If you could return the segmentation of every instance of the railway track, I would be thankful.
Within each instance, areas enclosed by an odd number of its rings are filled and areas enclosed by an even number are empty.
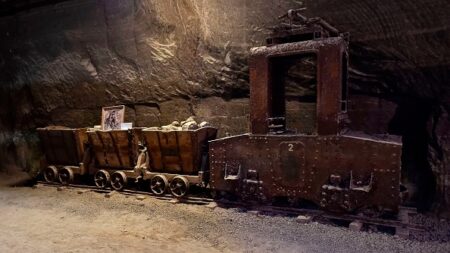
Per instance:
[[[95,186],[84,185],[78,184],[74,184],[62,185],[58,183],[50,183],[43,181],[38,181],[37,185],[57,188],[60,187],[70,189],[81,189],[90,191],[95,192],[109,194],[113,192],[117,192],[117,193],[130,196],[130,195],[135,196],[140,195],[153,197],[157,199],[170,201],[177,200],[177,202],[191,204],[207,205],[214,201],[212,198],[200,197],[190,196],[178,199],[173,196],[169,194],[161,195],[157,195],[150,192],[131,189],[125,189],[121,191],[116,191],[110,188],[101,189]]]
[[[191,195],[183,198],[176,198],[170,194],[160,195],[156,195],[150,192],[131,189],[126,189],[122,191],[116,191],[110,188],[100,189],[94,186],[76,184],[62,185],[58,183],[50,183],[43,181],[38,181],[37,186],[72,189],[77,190],[83,190],[106,194],[111,194],[114,192],[124,195],[131,196],[139,196],[139,195],[152,197],[160,200],[169,201],[173,203],[180,203],[200,205],[207,205],[212,208],[219,207],[228,209],[231,208],[238,208],[244,212],[248,212],[258,215],[265,215],[274,216],[278,215],[296,217],[305,217],[302,222],[317,221],[327,223],[337,221],[341,223],[348,223],[350,228],[354,230],[363,230],[363,228],[378,226],[383,230],[390,229],[396,235],[402,238],[408,238],[411,233],[424,231],[425,227],[420,225],[411,223],[409,217],[416,214],[415,208],[401,207],[396,218],[389,219],[350,214],[335,214],[316,209],[298,208],[294,207],[278,206],[261,205],[221,199],[217,200],[208,197]]]

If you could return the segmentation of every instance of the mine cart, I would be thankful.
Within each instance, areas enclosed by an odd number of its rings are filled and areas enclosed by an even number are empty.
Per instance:
[[[130,178],[134,179],[137,175],[134,171],[139,150],[139,135],[142,129],[136,128],[128,130],[110,130],[106,131],[98,130],[91,130],[87,132],[89,141],[91,146],[95,170],[94,180],[97,187],[104,188],[111,184],[112,187],[117,190],[122,190],[127,184]]]
[[[168,189],[175,197],[182,197],[188,192],[189,186],[194,184],[201,185],[206,184],[209,178],[208,149],[208,141],[216,138],[217,129],[210,127],[204,127],[196,130],[169,131],[153,130],[142,130],[143,140],[146,146],[147,154],[146,165],[142,164],[147,168],[143,174],[144,179],[150,180],[150,188],[153,193],[159,195],[164,194]]]
[[[250,69],[250,109],[251,133],[210,141],[210,181],[211,189],[225,194],[233,194],[249,200],[267,202],[289,201],[293,204],[300,202],[314,204],[324,209],[339,212],[352,212],[365,209],[397,211],[400,202],[401,142],[394,138],[380,139],[370,136],[361,136],[351,133],[347,128],[347,88],[348,44],[346,36],[339,34],[326,23],[319,19],[308,20],[296,12],[290,12],[291,23],[284,23],[269,41],[269,46],[252,49],[249,61]],[[300,109],[293,114],[293,106]],[[296,26],[290,25],[298,21]]]
[[[61,127],[49,127],[45,128],[38,128],[37,130],[45,157],[46,166],[43,172],[43,174],[45,181],[50,182],[58,181],[64,184],[68,184],[74,180],[75,175],[85,175],[89,173],[89,151],[87,145],[87,139],[86,129],[76,129]]]

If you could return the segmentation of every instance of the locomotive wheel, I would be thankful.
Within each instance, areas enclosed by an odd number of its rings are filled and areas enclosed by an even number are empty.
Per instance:
[[[59,182],[64,185],[67,185],[74,181],[74,174],[72,169],[70,168],[64,167],[59,171],[58,176]]]
[[[185,177],[181,176],[175,176],[170,183],[170,190],[173,196],[178,197],[178,198],[182,197],[186,195],[189,189],[189,182]]]
[[[120,171],[117,171],[111,175],[111,185],[113,189],[119,191],[124,189],[127,184],[127,177],[124,172]]]
[[[104,170],[100,170],[98,171],[97,171],[94,177],[95,185],[98,187],[103,189],[107,187],[111,182],[111,178],[109,172]]]
[[[218,197],[219,195],[217,190],[211,190],[210,193],[210,197],[211,195],[212,199],[218,199]]]
[[[168,182],[167,178],[163,175],[157,175],[153,177],[150,182],[150,188],[153,193],[157,195],[162,195],[165,193],[168,186]]]
[[[56,181],[56,180],[58,176],[58,171],[56,167],[54,166],[49,166],[44,170],[43,175],[46,182],[52,182]]]

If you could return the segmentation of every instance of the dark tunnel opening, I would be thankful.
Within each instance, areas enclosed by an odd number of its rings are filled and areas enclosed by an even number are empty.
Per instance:
[[[389,125],[389,130],[390,134],[394,134],[402,136],[403,145],[402,152],[402,183],[407,188],[409,195],[405,205],[417,207],[418,211],[423,212],[430,210],[435,198],[436,190],[436,178],[432,171],[428,158],[429,144],[431,140],[427,129],[427,125],[433,113],[434,103],[432,100],[408,97],[400,99],[398,107],[394,116]]]

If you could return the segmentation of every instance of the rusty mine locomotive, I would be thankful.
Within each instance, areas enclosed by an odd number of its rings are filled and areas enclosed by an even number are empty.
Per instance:
[[[149,182],[148,190],[158,195],[169,192],[178,197],[183,197],[192,185],[198,185],[215,193],[217,197],[233,196],[245,201],[271,203],[284,200],[297,203],[304,201],[333,212],[354,212],[365,209],[370,209],[396,212],[401,204],[401,142],[391,136],[383,138],[353,134],[347,130],[347,94],[348,38],[320,18],[306,19],[296,11],[290,11],[287,16],[289,23],[284,23],[276,28],[272,37],[267,40],[267,46],[252,48],[250,56],[250,133],[217,139],[217,128],[206,127],[195,130],[173,131],[150,130],[139,128],[106,131],[83,129],[43,128],[38,130],[46,158],[43,174],[46,181],[59,181],[65,184],[72,182],[76,176],[92,176],[97,187],[104,188],[110,186],[117,191],[125,188],[131,179]],[[300,107],[301,115],[292,115],[292,104]]]

